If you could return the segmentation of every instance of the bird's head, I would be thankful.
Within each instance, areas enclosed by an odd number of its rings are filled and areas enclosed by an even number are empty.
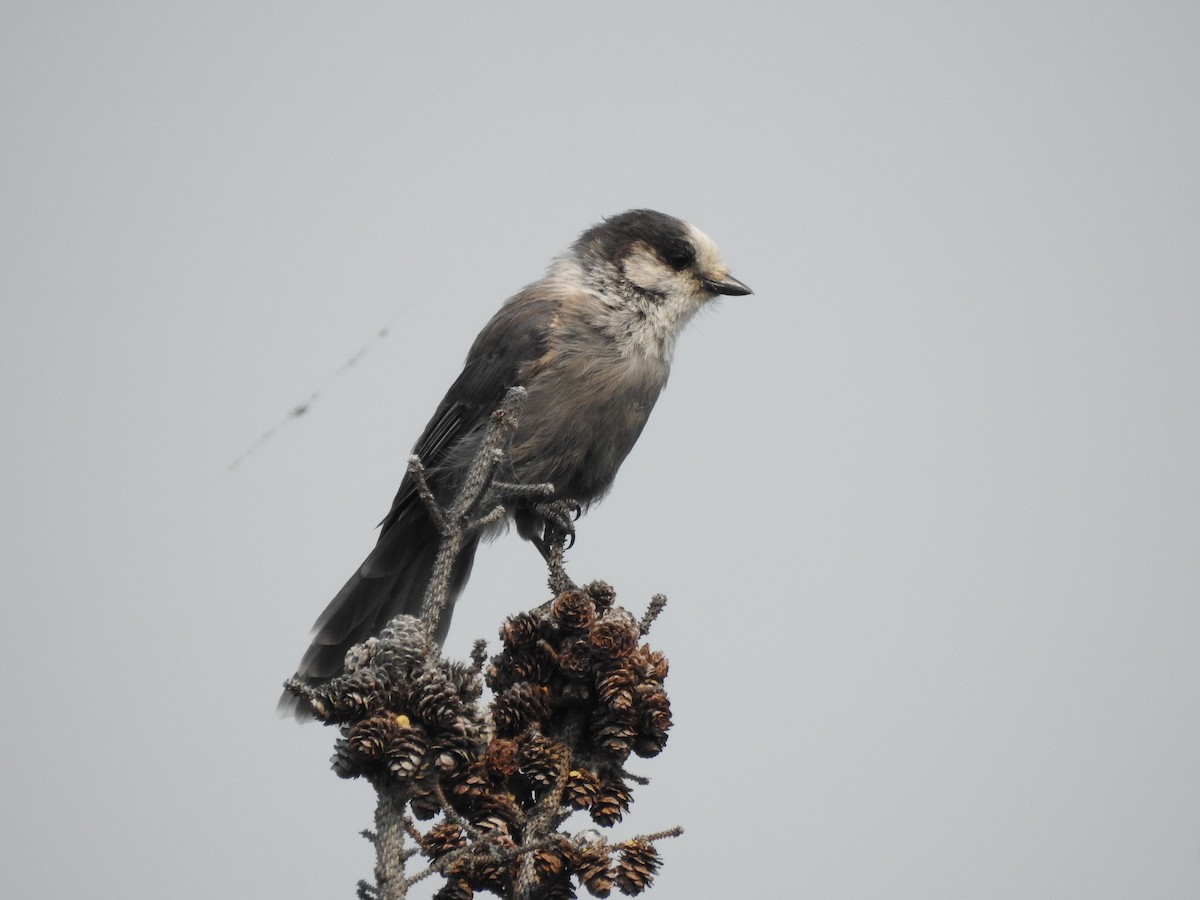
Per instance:
[[[720,295],[748,295],[752,290],[731,275],[714,242],[697,228],[673,216],[647,209],[637,209],[613,216],[583,233],[572,248],[587,270],[602,278],[610,289],[616,287],[625,300],[681,326],[706,302]]]

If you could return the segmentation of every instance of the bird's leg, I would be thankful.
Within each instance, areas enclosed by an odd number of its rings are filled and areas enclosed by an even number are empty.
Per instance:
[[[529,508],[531,513],[543,521],[542,533],[531,538],[548,565],[549,571],[548,585],[555,595],[567,590],[575,589],[576,585],[565,572],[565,551],[573,546],[576,534],[574,524],[582,512],[580,505],[573,500],[558,500],[532,504]]]

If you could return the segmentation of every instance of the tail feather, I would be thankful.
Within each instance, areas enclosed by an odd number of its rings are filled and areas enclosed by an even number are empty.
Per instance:
[[[295,677],[309,684],[319,684],[343,673],[345,654],[352,646],[378,634],[390,619],[402,614],[420,616],[439,547],[439,536],[422,508],[417,514],[400,517],[382,534],[376,547],[319,616],[314,626],[315,635],[298,668]],[[469,576],[479,541],[476,537],[463,548],[452,571],[449,596],[435,632],[436,641],[443,642],[448,631],[454,604]],[[278,704],[279,712],[302,720],[312,717],[297,699],[285,691]]]

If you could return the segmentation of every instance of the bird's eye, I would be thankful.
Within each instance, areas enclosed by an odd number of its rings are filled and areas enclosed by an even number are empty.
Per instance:
[[[669,248],[665,256],[665,260],[675,271],[680,271],[692,265],[695,260],[694,252],[690,247],[684,246],[678,246]]]

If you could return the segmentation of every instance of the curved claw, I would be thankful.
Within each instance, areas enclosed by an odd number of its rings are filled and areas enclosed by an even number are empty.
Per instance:
[[[573,547],[576,537],[576,530],[574,526],[573,520],[563,513],[558,514],[547,517],[547,530],[552,531],[565,540],[564,549],[567,550]]]
[[[559,539],[563,540],[564,550],[570,549],[575,543],[576,531],[574,522],[578,520],[582,512],[581,506],[573,501],[551,501],[532,506],[532,512],[542,520],[542,542],[547,546],[554,544]]]

